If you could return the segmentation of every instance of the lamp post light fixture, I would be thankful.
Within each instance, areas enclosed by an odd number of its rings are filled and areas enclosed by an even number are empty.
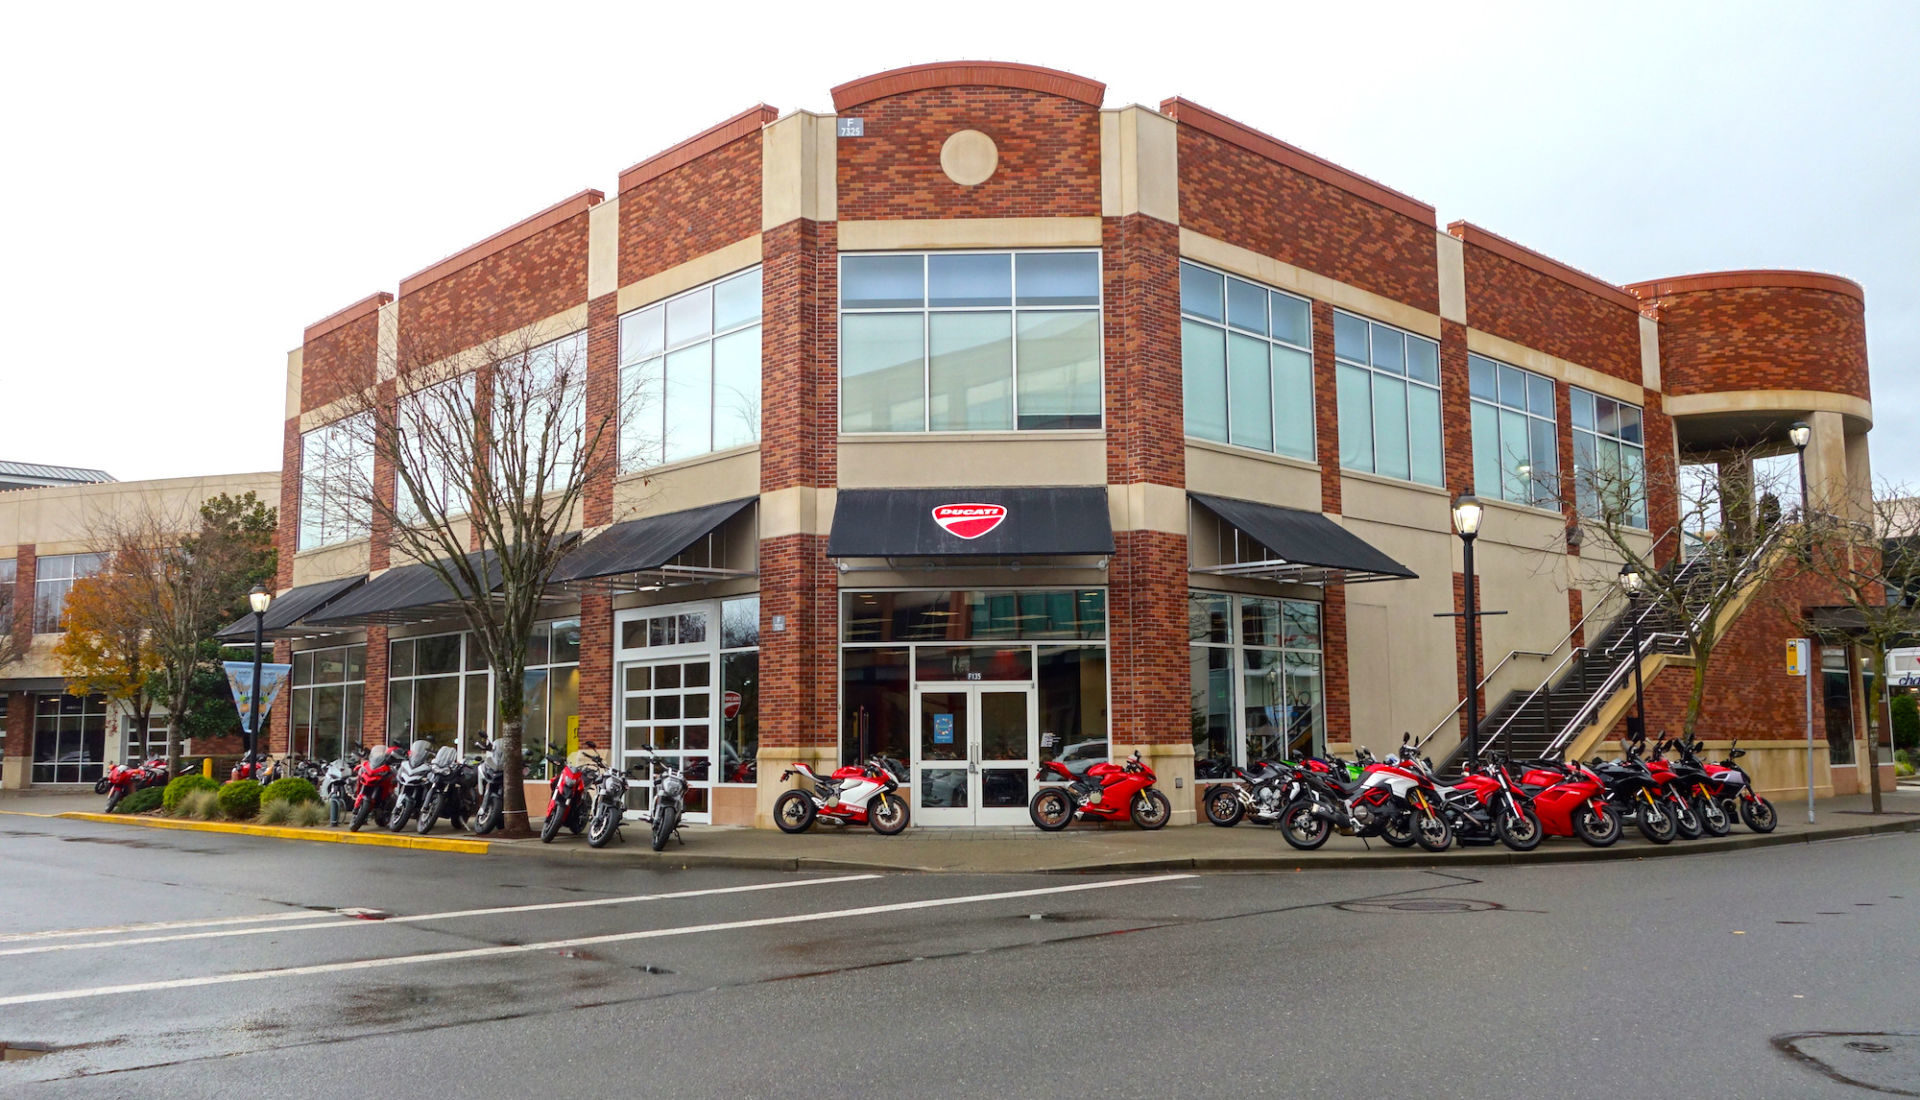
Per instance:
[[[1478,759],[1478,689],[1477,598],[1474,562],[1474,544],[1484,516],[1484,506],[1469,492],[1457,498],[1452,508],[1453,524],[1463,543],[1464,608],[1463,613],[1466,631],[1466,739],[1467,763],[1470,768]]]
[[[256,584],[247,596],[254,615],[254,637],[253,662],[246,750],[249,756],[257,756],[262,667],[262,653],[264,645],[264,616],[273,599],[273,593],[260,584]]]
[[[1622,566],[1618,581],[1628,600],[1627,612],[1633,649],[1633,663],[1636,715],[1634,720],[1637,727],[1633,732],[1644,738],[1646,728],[1642,671],[1642,657],[1638,598],[1645,585],[1644,577],[1635,566],[1630,563]]]
[[[1803,421],[1795,421],[1788,430],[1789,439],[1797,451],[1801,498],[1801,522],[1805,525],[1810,519],[1809,495],[1806,472],[1806,450],[1811,441],[1812,427]]]

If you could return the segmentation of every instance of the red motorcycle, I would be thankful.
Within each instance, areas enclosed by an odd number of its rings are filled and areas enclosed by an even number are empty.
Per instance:
[[[782,773],[782,782],[797,775],[807,782],[781,794],[771,810],[777,827],[787,833],[803,832],[819,819],[843,826],[865,824],[881,835],[896,835],[908,827],[910,814],[907,802],[899,795],[897,773],[905,770],[897,762],[877,755],[864,763],[841,766],[825,781],[806,763],[796,762]]]
[[[1584,764],[1536,760],[1527,762],[1520,781],[1523,789],[1533,789],[1532,805],[1547,835],[1578,838],[1589,845],[1603,847],[1613,844],[1622,835],[1623,823],[1618,811],[1607,799],[1605,783]]]
[[[1645,765],[1659,786],[1658,797],[1666,802],[1675,822],[1678,835],[1688,840],[1701,838],[1707,830],[1689,795],[1689,785],[1664,756],[1669,744],[1665,739],[1656,744],[1645,760]]]
[[[389,810],[396,791],[396,772],[406,753],[396,746],[381,745],[371,749],[365,759],[360,762],[355,772],[356,788],[349,831],[357,832],[377,812],[384,818]]]
[[[1111,821],[1130,819],[1140,829],[1155,830],[1166,825],[1172,809],[1167,798],[1155,788],[1156,774],[1144,764],[1137,749],[1122,766],[1105,761],[1095,762],[1077,772],[1056,761],[1042,762],[1035,780],[1066,780],[1064,785],[1043,785],[1029,802],[1030,819],[1043,831],[1059,831],[1078,817]]]
[[[230,773],[229,782],[251,779],[264,785],[279,777],[277,766],[271,765],[266,755],[258,752],[249,752],[242,755],[237,761]]]
[[[1683,760],[1698,764],[1706,774],[1706,790],[1717,801],[1729,823],[1736,814],[1748,829],[1757,833],[1771,833],[1777,825],[1777,815],[1772,803],[1753,788],[1750,778],[1735,761],[1746,754],[1746,750],[1738,749],[1736,740],[1731,746],[1727,759],[1717,763],[1700,761],[1696,754],[1704,749],[1704,743],[1697,741],[1681,748]]]
[[[577,768],[557,754],[549,754],[549,762],[553,764],[548,806],[541,833],[542,843],[551,843],[564,823],[576,836],[586,828],[588,821],[589,792],[597,785],[604,762],[590,750],[596,747],[590,743],[579,753],[589,761]]]
[[[106,793],[109,797],[104,811],[111,814],[123,798],[136,790],[166,784],[169,778],[167,763],[165,757],[156,757],[136,766],[131,761],[125,764],[116,764],[95,784],[96,793]]]

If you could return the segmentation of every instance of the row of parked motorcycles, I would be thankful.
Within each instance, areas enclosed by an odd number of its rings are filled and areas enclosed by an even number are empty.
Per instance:
[[[1778,816],[1735,761],[1746,754],[1735,744],[1722,762],[1702,761],[1702,742],[1663,738],[1649,753],[1643,735],[1624,743],[1622,755],[1613,761],[1487,760],[1468,768],[1458,783],[1444,785],[1409,736],[1403,739],[1401,751],[1378,761],[1362,747],[1352,763],[1337,757],[1309,758],[1285,763],[1261,762],[1235,772],[1239,783],[1213,785],[1203,799],[1206,816],[1215,826],[1230,827],[1244,821],[1275,826],[1293,848],[1318,849],[1334,834],[1381,839],[1392,846],[1444,851],[1453,844],[1503,844],[1516,851],[1533,850],[1548,836],[1573,837],[1599,848],[1615,843],[1629,820],[1654,844],[1728,834],[1735,819],[1754,832],[1773,832]]]
[[[343,816],[354,833],[374,821],[397,833],[412,824],[420,835],[428,835],[442,819],[452,828],[486,836],[500,827],[503,815],[508,742],[503,737],[489,742],[480,734],[465,757],[453,745],[437,747],[425,739],[413,741],[405,751],[393,745],[355,746],[322,770],[316,785],[336,824]],[[650,826],[652,848],[660,851],[677,835],[684,812],[685,778],[681,771],[654,757],[623,769],[607,765],[591,741],[572,760],[550,752],[549,806],[540,832],[543,843],[551,843],[564,826],[576,836],[585,831],[589,845],[600,849],[618,838],[629,813],[625,799],[635,771],[650,767],[653,787],[650,809],[633,815]]]

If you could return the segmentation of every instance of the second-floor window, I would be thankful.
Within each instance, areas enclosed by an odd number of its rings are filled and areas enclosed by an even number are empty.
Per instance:
[[[0,635],[10,634],[12,630],[14,606],[14,592],[17,576],[17,560],[9,558],[0,560]]]
[[[64,629],[62,622],[65,601],[76,580],[97,574],[105,565],[109,555],[99,553],[44,555],[37,559],[35,571],[35,602],[33,614],[33,633],[50,633]]]
[[[1342,467],[1432,485],[1444,484],[1437,341],[1348,313],[1334,312],[1335,357],[1337,362],[1340,457]]]
[[[1648,527],[1642,408],[1574,387],[1570,392],[1577,505],[1583,515],[1636,528]]]
[[[761,349],[762,289],[761,268],[756,267],[621,316],[619,339],[621,378],[626,407],[621,427],[621,469],[636,470],[758,442],[761,428]]]
[[[840,270],[840,429],[846,433],[1096,429],[1102,425],[1101,288],[1100,253],[1092,250],[858,254],[842,256]]]
[[[1190,263],[1181,263],[1182,355],[1185,428],[1186,435],[1310,460],[1315,456],[1310,302]]]
[[[335,544],[367,536],[370,527],[371,504],[365,491],[372,481],[373,449],[366,421],[352,418],[303,433],[299,519],[299,545],[302,550]]]
[[[1474,464],[1474,491],[1480,495],[1543,508],[1556,508],[1558,501],[1558,459],[1553,380],[1477,355],[1469,355],[1469,365]]]

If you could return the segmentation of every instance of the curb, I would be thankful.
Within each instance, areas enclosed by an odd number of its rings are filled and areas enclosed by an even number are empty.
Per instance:
[[[302,828],[194,821],[126,815],[112,815],[82,812],[63,812],[54,817],[111,824],[125,824],[167,829],[232,834],[311,842],[353,844],[469,854],[487,854],[491,846],[487,841],[397,835],[393,834],[336,832]]]

